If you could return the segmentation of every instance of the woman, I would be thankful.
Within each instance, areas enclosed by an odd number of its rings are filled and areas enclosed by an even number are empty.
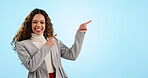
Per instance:
[[[50,19],[45,11],[40,9],[34,9],[26,18],[18,32],[13,39],[12,44],[13,46],[14,44],[14,50],[16,50],[20,59],[21,59],[22,64],[29,70],[28,77],[29,78],[68,78],[62,67],[61,62],[61,57],[71,60],[76,60],[76,59],[79,54],[81,49],[84,36],[87,29],[86,25],[91,22],[91,21],[81,24],[76,34],[74,43],[71,48],[69,48],[62,43],[61,41],[56,38],[57,34],[55,35],[53,35],[53,27]]]

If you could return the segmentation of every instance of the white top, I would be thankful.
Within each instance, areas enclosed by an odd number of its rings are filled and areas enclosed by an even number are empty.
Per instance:
[[[31,33],[31,39],[35,46],[39,49],[43,46],[46,42],[47,41],[43,35],[44,34],[38,35],[37,35],[33,33]],[[50,52],[46,55],[45,59],[46,65],[48,72],[49,73],[53,73],[54,72],[54,68],[52,63],[51,60],[51,53]]]

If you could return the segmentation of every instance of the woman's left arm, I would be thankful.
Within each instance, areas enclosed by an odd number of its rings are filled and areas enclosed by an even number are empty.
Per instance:
[[[92,21],[88,21],[88,22],[81,24],[75,36],[74,44],[73,44],[71,48],[69,48],[60,41],[60,45],[61,57],[71,60],[76,60],[76,59],[78,56],[80,52],[82,45],[84,39],[85,33],[87,30],[87,29],[86,25]]]

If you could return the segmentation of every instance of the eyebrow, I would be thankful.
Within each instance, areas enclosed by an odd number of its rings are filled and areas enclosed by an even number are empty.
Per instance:
[[[37,20],[32,20],[35,21],[39,21]],[[44,20],[39,20],[42,21],[46,21]]]

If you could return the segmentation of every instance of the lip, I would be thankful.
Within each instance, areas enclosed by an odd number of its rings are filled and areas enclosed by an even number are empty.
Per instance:
[[[36,30],[43,30],[43,27],[37,27],[37,26],[33,29]]]
[[[41,32],[43,30],[41,29],[35,29],[36,32]]]
[[[36,26],[35,28],[34,26],[34,30],[37,32],[41,32],[43,29],[42,25],[41,27]]]

